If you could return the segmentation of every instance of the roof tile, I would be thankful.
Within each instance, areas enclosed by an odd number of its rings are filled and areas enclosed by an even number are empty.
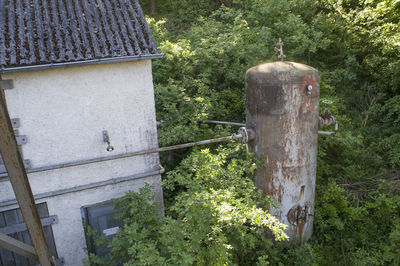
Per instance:
[[[137,0],[0,0],[0,68],[3,69],[16,67],[85,61],[90,60],[124,57],[138,57],[159,54],[154,43],[143,13]]]

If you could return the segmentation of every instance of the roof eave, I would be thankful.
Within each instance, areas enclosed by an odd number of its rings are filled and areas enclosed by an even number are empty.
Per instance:
[[[20,66],[12,67],[0,68],[0,74],[4,74],[18,72],[42,70],[57,68],[61,68],[73,66],[93,65],[98,64],[114,63],[144,60],[159,59],[164,57],[164,54],[152,54],[150,55],[128,56],[110,58],[106,58],[90,60],[79,61],[69,62],[55,63],[38,65]]]

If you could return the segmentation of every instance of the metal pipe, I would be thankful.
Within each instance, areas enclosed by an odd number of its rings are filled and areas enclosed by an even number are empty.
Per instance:
[[[318,131],[318,134],[321,135],[335,135],[336,132],[321,131]]]
[[[336,119],[334,125],[334,130],[333,132],[329,131],[318,131],[318,134],[323,135],[335,135],[337,133],[338,129],[338,122]]]
[[[209,120],[205,120],[205,122],[213,124],[228,125],[232,125],[237,126],[244,127],[247,125],[243,123],[229,122],[223,121]],[[318,131],[318,134],[323,135],[335,135],[338,130],[338,124],[336,121],[335,125],[335,129],[334,132],[322,131]]]
[[[201,141],[188,143],[184,144],[181,144],[167,147],[163,147],[158,149],[159,152],[168,151],[178,149],[186,148],[200,145],[216,143],[231,140],[235,140],[243,138],[241,134],[235,134],[231,136],[218,138]]]
[[[214,143],[226,141],[231,140],[241,139],[243,134],[234,134],[231,136],[218,138],[201,141],[188,143],[165,147],[147,150],[109,156],[99,157],[91,159],[76,161],[68,162],[60,164],[53,165],[40,167],[26,170],[27,174],[47,171],[72,167],[101,162],[132,157],[135,156],[143,155],[160,152],[173,150],[191,147],[201,145]],[[8,173],[0,174],[0,181],[6,177],[8,177]],[[249,137],[251,138],[253,134],[250,134]]]
[[[205,122],[213,124],[228,125],[238,126],[242,127],[246,127],[246,124],[244,123],[229,122],[223,121],[209,120],[205,120]]]
[[[165,170],[162,166],[159,170],[143,173],[131,175],[123,177],[114,178],[103,181],[96,182],[83,185],[77,186],[70,188],[47,192],[38,194],[34,196],[35,201],[40,199],[52,197],[61,195],[69,193],[82,191],[84,190],[96,188],[113,184],[115,184],[132,180],[160,174],[164,174]],[[0,202],[0,207],[5,207],[17,204],[17,201],[14,199],[4,201]]]
[[[26,170],[28,174],[53,170],[66,168],[78,166],[95,163],[113,160],[127,158],[135,156],[158,152],[156,151],[159,149],[155,149],[151,150],[148,150],[129,153],[121,154],[110,156],[99,157],[91,159],[81,160],[77,161],[73,161],[59,164],[29,169]],[[9,175],[6,173],[2,173],[4,174],[0,174],[0,178],[6,177]]]
[[[111,63],[115,63],[133,61],[143,60],[158,59],[164,57],[164,54],[157,54],[153,55],[147,55],[129,56],[125,56],[114,58],[107,58],[88,60],[69,62],[59,63],[55,63],[39,65],[35,65],[15,67],[0,68],[0,74],[4,74],[16,72],[32,71],[39,70],[43,70],[47,69],[74,66],[91,65],[96,64]]]

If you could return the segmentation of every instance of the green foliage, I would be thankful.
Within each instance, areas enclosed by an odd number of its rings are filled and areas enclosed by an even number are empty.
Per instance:
[[[388,239],[387,244],[385,244],[384,248],[384,252],[383,256],[385,261],[393,265],[399,265],[400,263],[400,254],[399,250],[400,242],[400,224],[398,221],[394,228],[391,232]]]
[[[317,263],[327,265],[335,264],[364,265],[385,265],[389,263],[394,266],[398,260],[399,249],[396,245],[398,234],[398,223],[400,220],[400,195],[393,195],[386,193],[387,189],[385,186],[391,186],[394,184],[383,182],[376,192],[372,192],[361,202],[357,200],[357,206],[353,204],[354,197],[336,184],[332,183],[325,187],[319,186],[318,188],[320,197],[316,197],[315,226],[315,235],[312,241],[314,253]]]
[[[211,126],[201,121],[209,119],[238,122],[245,120],[245,95],[244,74],[247,69],[260,63],[278,60],[274,50],[279,36],[284,40],[286,59],[311,65],[321,72],[321,99],[333,102],[329,107],[339,122],[339,133],[334,136],[320,136],[319,141],[314,236],[307,244],[299,247],[288,243],[275,243],[265,237],[262,228],[268,227],[281,237],[280,224],[256,207],[267,206],[272,203],[263,201],[248,177],[255,162],[243,160],[235,146],[224,149],[211,145],[203,151],[189,149],[162,154],[161,161],[169,171],[163,182],[167,217],[156,216],[157,207],[147,203],[151,197],[149,190],[127,196],[122,200],[128,225],[120,233],[113,244],[114,261],[123,258],[129,265],[166,264],[192,265],[197,264],[284,265],[399,265],[400,205],[398,184],[400,163],[400,3],[396,0],[320,0],[167,0],[157,1],[156,14],[148,20],[159,51],[165,54],[164,59],[153,61],[157,119],[164,121],[159,137],[160,146],[230,135],[234,129],[230,127]],[[142,5],[146,8],[147,1],[143,0]],[[327,106],[321,102],[321,109]]]
[[[109,258],[99,258],[91,253],[90,259],[91,263],[101,265],[114,265],[122,262],[126,265],[207,265],[214,264],[218,265],[255,263],[266,260],[265,250],[272,248],[272,241],[266,238],[265,230],[268,229],[278,242],[288,238],[283,230],[285,226],[267,212],[257,206],[269,204],[255,187],[254,183],[246,176],[256,169],[256,161],[240,159],[243,151],[239,145],[235,144],[228,148],[219,148],[216,153],[209,150],[195,151],[174,170],[170,172],[163,183],[165,190],[175,191],[174,203],[166,208],[166,217],[159,216],[159,207],[154,201],[150,186],[142,187],[139,192],[130,192],[117,201],[116,207],[121,209],[120,217],[124,222],[124,226],[113,239],[111,243],[104,242],[112,246]],[[103,237],[98,243],[106,241]]]

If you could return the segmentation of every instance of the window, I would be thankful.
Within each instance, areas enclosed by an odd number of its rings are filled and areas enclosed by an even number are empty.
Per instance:
[[[20,209],[7,210],[9,211],[0,212],[0,232],[8,235],[18,240],[30,245],[33,245],[31,241],[30,237],[23,219]],[[49,216],[47,205],[47,203],[39,203],[37,207],[43,226],[44,232],[50,248],[51,254],[57,259],[57,254],[52,230],[51,225],[57,223],[57,216]],[[2,248],[0,248],[0,265],[7,266],[15,266],[36,265],[39,263],[22,256]]]
[[[85,224],[85,226],[89,226],[94,229],[99,233],[105,234],[107,239],[111,240],[114,235],[119,228],[123,226],[123,222],[114,218],[118,211],[113,209],[115,203],[109,201],[85,207],[82,207],[82,212]],[[89,239],[87,244],[89,251],[101,257],[106,256],[108,250],[102,250],[97,246],[94,245],[93,239]]]

